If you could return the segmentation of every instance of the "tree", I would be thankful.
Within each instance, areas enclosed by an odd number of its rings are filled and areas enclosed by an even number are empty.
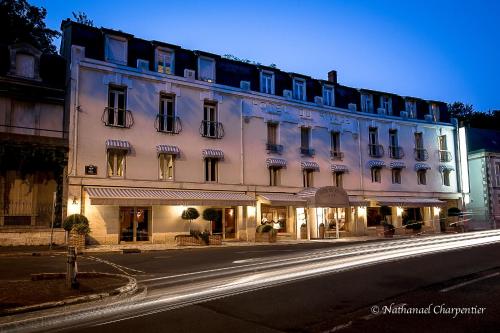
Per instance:
[[[473,106],[469,104],[465,104],[461,102],[455,102],[448,105],[450,116],[458,119],[460,123],[464,126],[476,128],[491,129],[498,129],[498,125],[500,122],[500,110],[484,112],[475,111]]]
[[[470,104],[465,104],[461,102],[455,102],[453,103],[448,105],[449,113],[450,113],[450,117],[456,118],[460,120],[464,120],[470,118],[474,113],[475,112],[473,106]]]
[[[181,217],[184,220],[188,220],[189,222],[189,229],[191,226],[191,221],[198,218],[200,215],[198,211],[194,208],[191,207],[186,209],[182,212]]]
[[[72,12],[73,17],[78,23],[93,27],[94,26],[93,21],[89,19],[86,13],[78,11],[78,13]]]
[[[52,43],[54,38],[61,36],[58,31],[47,28],[44,21],[46,17],[47,12],[45,8],[31,5],[25,0],[0,0],[0,43],[6,45],[23,42],[31,44],[43,52],[52,53],[56,53],[56,48]]]

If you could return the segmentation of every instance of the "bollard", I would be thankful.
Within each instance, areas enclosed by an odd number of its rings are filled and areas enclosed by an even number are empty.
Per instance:
[[[66,283],[67,288],[77,289],[78,287],[78,283],[76,279],[76,262],[77,256],[76,251],[76,247],[72,246],[68,246],[67,262]]]

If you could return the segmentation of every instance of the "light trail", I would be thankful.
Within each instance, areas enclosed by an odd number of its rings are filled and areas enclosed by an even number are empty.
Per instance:
[[[7,324],[0,324],[0,332],[53,331],[79,327],[102,325],[148,315],[190,305],[292,282],[347,270],[441,252],[486,245],[500,242],[500,229],[466,234],[448,235],[399,240],[345,247],[328,250],[316,250],[294,255],[277,256],[269,258],[256,258],[257,262],[241,265],[143,280],[147,284],[162,283],[166,281],[165,288],[159,289],[141,299],[130,301],[123,301],[112,304],[93,304],[91,309],[87,308],[76,310],[69,308],[58,310],[57,314],[46,314],[45,317],[17,319]]]

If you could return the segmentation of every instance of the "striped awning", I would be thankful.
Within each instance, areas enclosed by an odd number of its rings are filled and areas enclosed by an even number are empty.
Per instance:
[[[367,200],[362,198],[356,197],[349,197],[349,204],[351,207],[358,206],[365,206],[363,207],[369,206],[370,202]]]
[[[384,198],[375,198],[375,200],[379,206],[386,206],[409,207],[429,207],[442,206],[447,203],[438,199],[432,198],[412,198],[390,197]]]
[[[391,169],[401,169],[406,168],[406,166],[404,162],[396,161],[390,162],[390,165],[389,165]]]
[[[243,193],[237,192],[205,191],[172,190],[168,189],[146,188],[105,187],[86,187],[85,189],[90,199],[91,205],[130,205],[134,206],[143,205],[197,205],[201,206],[234,205],[253,206],[255,203],[255,199]]]
[[[380,168],[385,167],[385,162],[381,160],[370,160],[368,163],[368,167],[371,168]]]
[[[287,164],[287,161],[283,159],[277,158],[267,158],[266,160],[266,164],[268,168],[271,167],[277,167],[286,168]]]
[[[258,198],[265,204],[273,205],[278,206],[297,206],[302,207],[306,206],[306,199],[300,197],[294,194],[286,193],[259,193]]]
[[[202,152],[203,159],[204,158],[209,158],[224,159],[224,154],[222,150],[216,149],[204,149]]]
[[[107,139],[105,145],[106,143],[106,149],[112,149],[130,151],[131,147],[130,143],[127,141],[117,140]]]
[[[440,165],[439,167],[439,171],[441,172],[448,171],[452,171],[456,170],[451,166],[447,165]]]
[[[165,154],[176,155],[180,155],[180,150],[177,146],[167,145],[157,145],[156,147],[158,155],[159,154]]]
[[[315,162],[309,161],[303,161],[302,160],[301,165],[302,170],[310,170],[319,171],[319,164]]]
[[[414,168],[416,172],[417,171],[422,170],[427,170],[432,168],[427,164],[425,163],[416,163]]]
[[[348,171],[348,167],[345,165],[332,164],[331,167],[331,171],[334,173],[347,173]]]

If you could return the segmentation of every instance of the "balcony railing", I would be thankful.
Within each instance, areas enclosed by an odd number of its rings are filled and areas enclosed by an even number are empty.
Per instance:
[[[107,126],[115,127],[128,128],[132,127],[134,123],[134,118],[133,120],[132,111],[118,108],[106,107],[103,112],[101,120]]]
[[[384,156],[384,150],[382,145],[376,144],[369,144],[368,146],[369,156],[377,158],[380,158]]]
[[[344,157],[344,153],[340,151],[336,150],[332,150],[330,151],[331,157],[334,160],[342,160]]]
[[[452,156],[450,152],[446,150],[439,150],[438,153],[440,162],[450,162],[452,160]]]
[[[415,148],[414,151],[415,160],[418,161],[426,161],[428,158],[428,153],[426,149],[420,148]]]
[[[399,146],[389,146],[389,150],[390,158],[395,159],[401,159],[405,156],[403,148]]]
[[[315,150],[311,148],[309,148],[301,147],[300,149],[300,153],[305,156],[311,156],[315,155]]]
[[[158,132],[166,133],[171,134],[179,134],[182,130],[182,126],[179,117],[173,116],[169,116],[162,114],[157,114],[155,122],[155,127]]]
[[[201,123],[199,131],[200,131],[201,136],[209,138],[220,139],[224,136],[224,129],[222,123],[219,122],[203,120]]]
[[[267,149],[268,153],[272,153],[281,154],[283,150],[283,145],[270,143],[266,143],[266,151]]]

